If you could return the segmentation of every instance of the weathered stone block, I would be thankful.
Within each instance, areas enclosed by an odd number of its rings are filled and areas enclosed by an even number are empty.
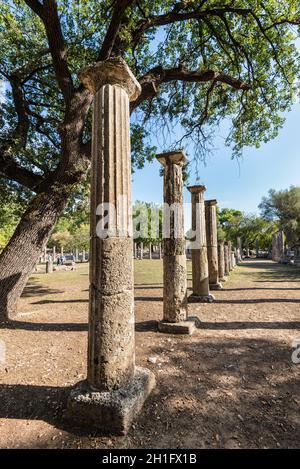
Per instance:
[[[80,426],[87,427],[89,431],[93,429],[97,430],[106,435],[125,435],[128,431],[133,420],[139,413],[145,401],[151,392],[155,385],[155,379],[154,374],[149,370],[137,366],[133,377],[124,387],[108,392],[100,392],[91,388],[87,381],[81,381],[74,387],[69,396],[67,407],[67,418],[70,418]]]
[[[195,295],[193,294],[188,297],[188,303],[212,303],[215,299],[216,298],[212,295],[211,294],[207,295]]]
[[[196,317],[188,317],[185,321],[177,322],[173,322],[159,321],[158,324],[158,329],[160,332],[174,334],[187,334],[192,335],[195,329],[195,328],[199,327],[200,323],[200,320]]]

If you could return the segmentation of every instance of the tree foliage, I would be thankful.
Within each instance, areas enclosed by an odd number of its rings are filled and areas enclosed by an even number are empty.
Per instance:
[[[162,240],[162,229],[163,211],[163,207],[158,204],[139,201],[136,201],[133,206],[133,232],[134,238],[136,242],[142,242],[147,247],[150,243],[155,244],[159,244]]]
[[[272,243],[272,235],[278,228],[277,224],[272,220],[266,220],[265,218],[251,214],[245,214],[241,211],[227,208],[218,211],[218,236],[219,240],[231,240],[235,246],[236,245],[237,237],[240,237],[243,245],[247,245],[250,249],[254,249],[256,245],[256,241],[258,241],[260,249],[268,249]]]
[[[1,176],[14,180],[36,191],[42,190],[43,182],[50,183],[59,164],[69,163],[69,134],[72,130],[73,120],[77,121],[80,146],[76,146],[75,164],[79,166],[89,158],[90,120],[91,97],[78,82],[77,73],[81,67],[117,54],[123,56],[138,77],[142,86],[142,94],[132,106],[137,112],[132,126],[133,164],[139,167],[155,153],[151,138],[156,130],[163,146],[163,129],[182,128],[182,135],[197,143],[197,155],[207,148],[208,141],[224,118],[232,123],[226,141],[233,149],[234,154],[239,154],[245,144],[255,146],[276,136],[283,121],[282,113],[289,109],[296,95],[296,79],[299,74],[299,57],[295,45],[299,24],[299,4],[297,0],[220,2],[215,0],[174,1],[168,0],[117,0],[110,2],[106,0],[20,0],[12,1],[0,0],[0,75],[6,82],[6,100],[0,111],[0,146]]]
[[[28,191],[16,191],[14,185],[15,184],[5,184],[0,178],[0,198],[1,202],[0,207],[0,252],[3,250],[15,229],[25,208],[28,201]]]

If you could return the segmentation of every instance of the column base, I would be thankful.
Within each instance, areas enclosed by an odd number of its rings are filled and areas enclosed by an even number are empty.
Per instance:
[[[188,303],[212,303],[215,299],[215,297],[214,296],[210,294],[206,295],[197,295],[191,294],[188,298]]]
[[[224,283],[227,282],[228,279],[225,277],[221,278],[220,277],[220,281]]]
[[[212,284],[209,285],[210,290],[222,290],[223,288],[222,284],[219,281],[218,283]]]
[[[153,373],[146,368],[136,367],[134,378],[124,387],[110,392],[101,392],[94,390],[86,380],[77,383],[70,393],[67,404],[67,415],[69,419],[83,427],[87,427],[88,430],[93,429],[99,431],[105,435],[126,435],[131,425],[132,421],[138,414],[142,408],[145,401],[155,386],[155,377]]]
[[[158,331],[163,333],[178,334],[189,334],[189,335],[193,334],[194,330],[200,325],[200,320],[196,317],[192,316],[194,317],[188,317],[185,321],[177,322],[158,321]]]

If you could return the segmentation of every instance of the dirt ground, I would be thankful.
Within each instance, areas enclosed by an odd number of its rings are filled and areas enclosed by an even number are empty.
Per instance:
[[[233,272],[223,291],[215,292],[216,302],[210,305],[189,305],[189,314],[198,316],[203,323],[193,336],[175,336],[159,334],[156,330],[156,321],[162,317],[162,262],[157,260],[135,261],[136,363],[152,369],[157,379],[157,386],[126,437],[108,438],[86,433],[66,423],[64,417],[65,401],[71,386],[86,376],[87,311],[88,305],[88,265],[79,265],[76,272],[37,273],[31,278],[21,301],[19,317],[9,325],[0,329],[0,338],[6,347],[6,361],[0,364],[0,448],[300,448],[299,378],[300,364],[294,364],[291,359],[293,341],[300,338],[300,270],[263,260],[247,260]]]

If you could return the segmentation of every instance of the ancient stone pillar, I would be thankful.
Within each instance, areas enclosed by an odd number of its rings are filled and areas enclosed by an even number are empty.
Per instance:
[[[47,261],[47,248],[45,245],[44,250],[43,257],[45,264]]]
[[[135,241],[134,243],[134,253],[133,251],[134,259],[138,258],[137,257],[137,245]]]
[[[84,422],[89,428],[94,427],[110,434],[126,434],[132,420],[140,410],[146,398],[155,384],[155,377],[149,370],[135,366],[133,273],[132,251],[133,247],[132,230],[130,125],[129,114],[129,102],[136,99],[140,92],[140,85],[123,59],[115,58],[88,67],[79,74],[80,80],[95,95],[94,103],[92,139],[91,217],[89,329],[88,342],[88,361],[87,380],[77,384],[70,394],[68,407],[75,420]],[[101,215],[105,211],[105,206],[109,209],[108,231]]]
[[[217,231],[217,217],[216,210],[217,200],[206,200],[205,203],[205,212],[206,228],[207,250],[209,273],[209,286],[211,290],[218,290],[222,289],[222,285],[219,281],[218,264],[218,254]]]
[[[225,276],[229,276],[230,271],[229,268],[229,253],[228,242],[224,243],[224,270]]]
[[[81,262],[85,262],[86,258],[86,254],[84,249],[82,252]]]
[[[57,247],[53,246],[52,254],[53,260],[54,263],[56,260],[56,248]]]
[[[77,247],[75,250],[75,261],[78,262],[79,258],[79,252]]]
[[[242,251],[242,242],[240,237],[237,237],[237,263],[240,263],[242,259],[243,252]]]
[[[236,260],[235,253],[233,250],[231,253],[231,264],[233,270],[236,266]]]
[[[218,245],[218,268],[219,280],[223,282],[227,281],[226,280],[225,275],[225,271],[224,252],[224,242],[220,242]]]
[[[284,260],[284,235],[282,230],[281,230],[276,233],[273,234],[272,245],[272,257],[273,261],[278,262],[283,262]]]
[[[276,233],[277,254],[277,262],[284,262],[285,258],[284,234],[282,230],[279,230],[278,233]]]
[[[161,332],[189,334],[193,332],[195,325],[195,320],[187,320],[187,281],[184,226],[183,201],[183,190],[182,167],[186,161],[184,153],[180,150],[157,155],[158,161],[164,166],[164,238],[163,247],[164,251],[163,262],[163,280],[164,284],[163,299],[163,320],[158,323],[158,328]]]
[[[46,273],[53,273],[53,261],[51,260],[47,260],[46,263]]]
[[[163,259],[162,258],[162,247],[160,242],[159,247],[159,260]]]
[[[187,300],[190,302],[212,302],[215,298],[210,294],[209,285],[209,279],[208,262],[206,240],[205,206],[204,201],[204,194],[206,187],[202,185],[189,186],[188,189],[191,193],[192,217],[192,230],[196,239],[191,243],[192,257],[192,285],[193,291]]]
[[[152,243],[150,243],[149,246],[149,259],[152,259]]]
[[[140,245],[140,259],[142,260],[144,256],[143,242],[141,242]]]
[[[229,271],[232,271],[233,270],[232,261],[232,245],[231,241],[228,241],[228,257]]]
[[[239,261],[238,258],[238,252],[237,248],[234,248],[233,252],[234,254],[234,267],[236,267],[237,266]]]
[[[246,241],[245,246],[246,252],[245,256],[246,258],[250,258],[250,254],[249,243],[250,242]]]

